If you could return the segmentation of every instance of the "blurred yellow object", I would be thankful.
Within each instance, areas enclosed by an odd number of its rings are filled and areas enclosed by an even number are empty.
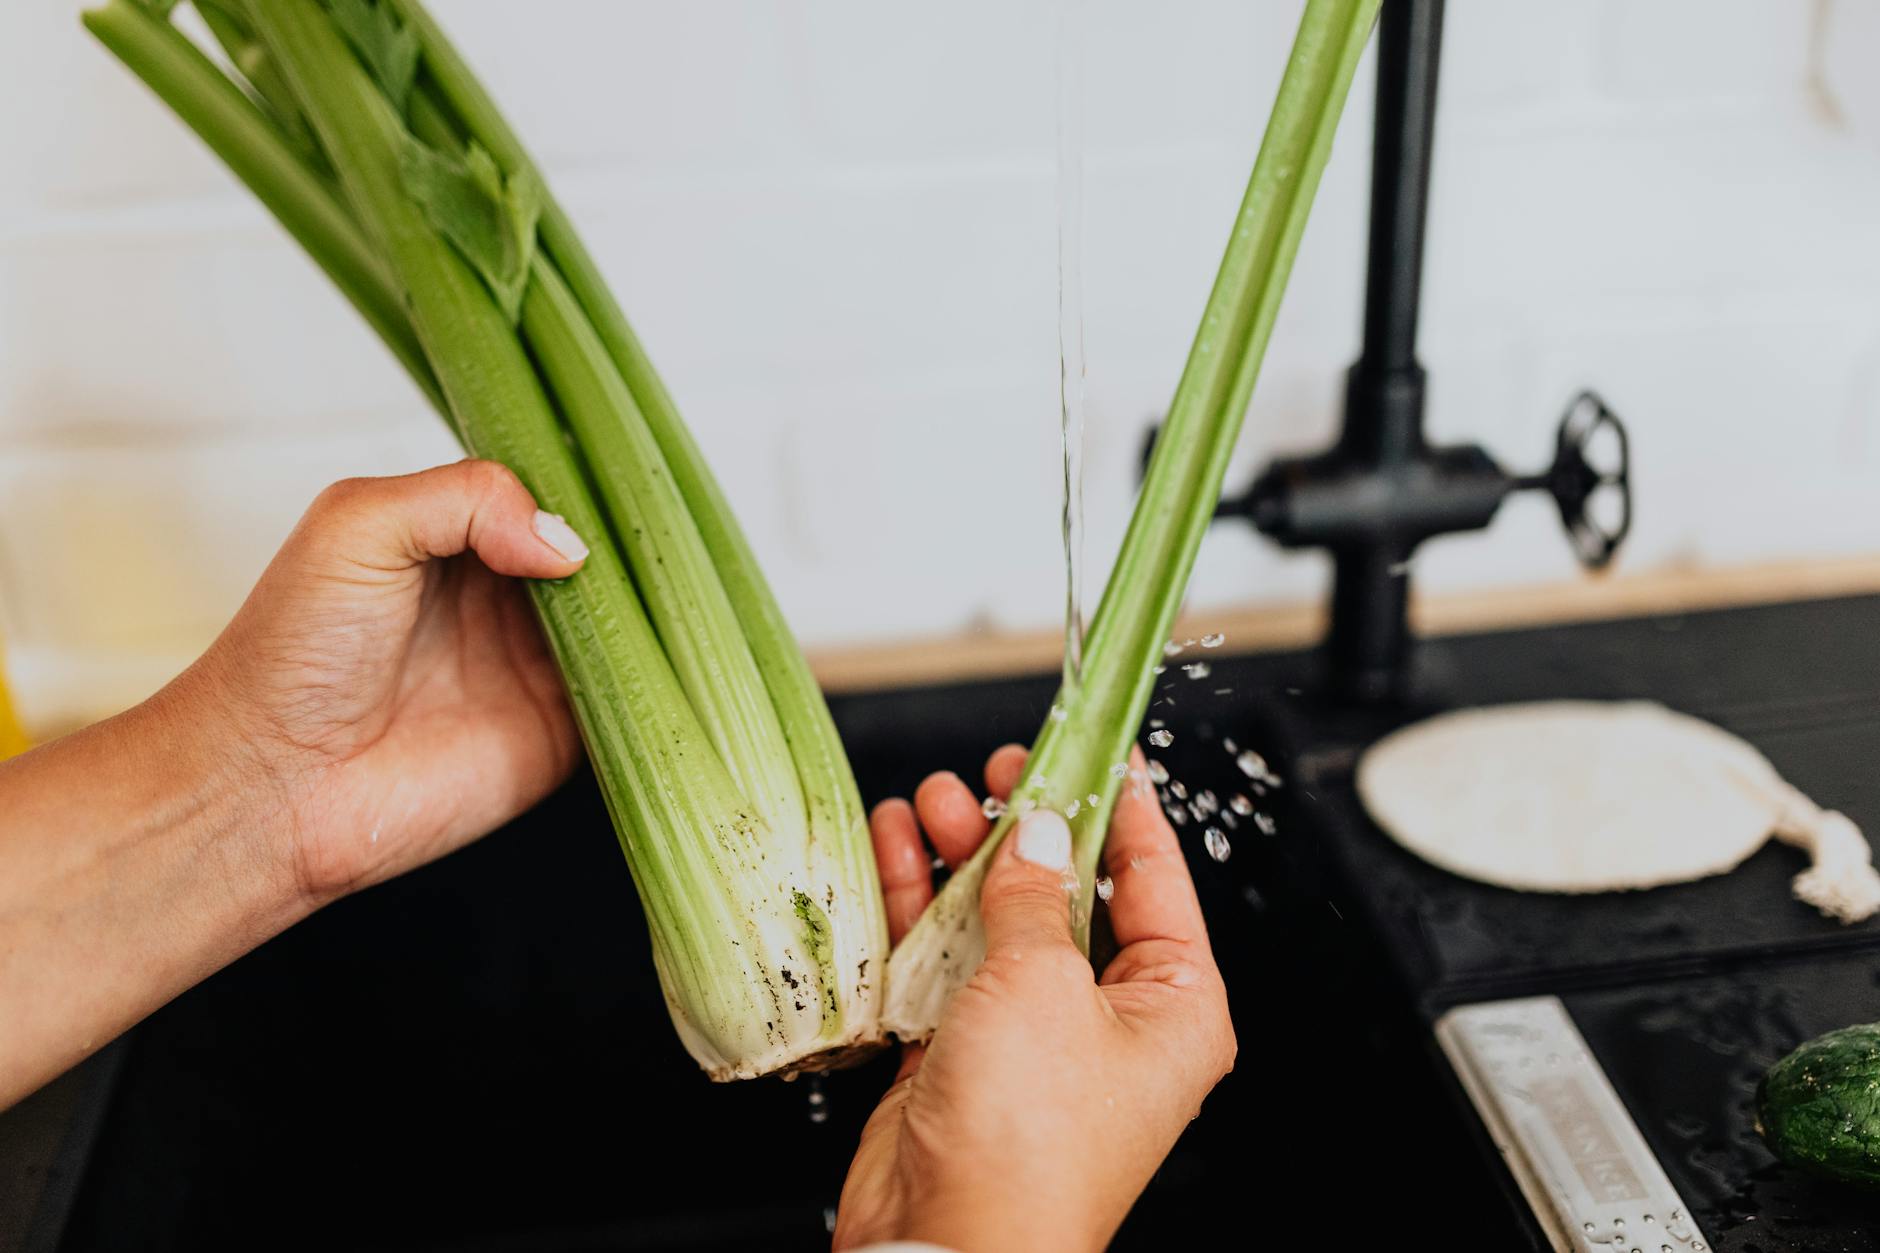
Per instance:
[[[20,725],[13,709],[5,683],[4,666],[4,653],[0,651],[0,761],[31,748],[31,743]]]

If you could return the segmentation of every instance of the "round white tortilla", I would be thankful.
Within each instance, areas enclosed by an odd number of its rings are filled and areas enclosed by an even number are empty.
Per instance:
[[[1638,889],[1691,880],[1731,870],[1767,841],[1781,817],[1788,789],[1768,761],[1749,745],[1712,725],[1648,702],[1603,703],[1561,701],[1472,709],[1438,716],[1392,733],[1361,757],[1356,774],[1357,793],[1378,825],[1408,850],[1458,875],[1511,888],[1570,893]]]

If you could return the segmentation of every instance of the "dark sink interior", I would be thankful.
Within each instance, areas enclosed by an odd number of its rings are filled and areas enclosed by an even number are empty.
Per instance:
[[[828,1121],[811,1123],[805,1082],[708,1083],[677,1044],[657,989],[636,898],[592,780],[583,773],[528,817],[443,863],[336,905],[156,1013],[129,1040],[58,1249],[253,1247],[470,1250],[827,1248],[826,1220],[862,1122],[890,1077],[886,1061],[827,1079]],[[1311,936],[1338,926],[1323,904],[1307,914],[1250,889],[1263,852],[1247,841],[1224,866],[1198,851],[1193,862],[1235,1001],[1242,1057],[1139,1205],[1117,1247],[1160,1249],[1317,1190],[1325,1176],[1348,1177],[1359,1140],[1377,1152],[1380,1117],[1451,1162],[1467,1152],[1463,1130],[1411,1043],[1378,1052],[1388,1017],[1322,975],[1337,948]],[[1031,735],[1048,707],[1053,684],[1042,679],[842,698],[834,704],[867,800],[907,793],[926,771],[948,766],[973,779],[990,748]],[[1195,788],[1234,769],[1218,748],[1189,735],[1164,757]],[[1271,1233],[1316,1230],[1323,1216],[1305,1209],[1260,1219]]]
[[[1786,897],[1797,854],[1770,847],[1732,876],[1641,895],[1540,899],[1469,884],[1407,857],[1364,821],[1349,790],[1349,767],[1362,743],[1423,709],[1546,695],[1656,697],[1745,733],[1816,799],[1880,831],[1880,665],[1861,655],[1880,627],[1880,597],[1447,639],[1428,645],[1426,699],[1395,710],[1356,711],[1316,696],[1307,654],[1216,659],[1207,684],[1172,677],[1158,708],[1177,738],[1157,754],[1192,791],[1245,788],[1223,739],[1264,752],[1288,782],[1269,799],[1279,832],[1264,838],[1243,823],[1225,865],[1207,859],[1193,823],[1182,829],[1234,1004],[1241,1056],[1124,1226],[1118,1249],[1212,1248],[1222,1232],[1243,1231],[1269,1248],[1391,1247],[1435,1218],[1473,1249],[1546,1248],[1429,1041],[1429,1021],[1447,1005],[1492,996],[1559,992],[1717,1248],[1748,1253],[1873,1252],[1880,1216],[1866,1200],[1796,1180],[1755,1143],[1746,1096],[1761,1068],[1809,1034],[1880,1014],[1880,927],[1828,924]],[[75,1146],[76,1179],[42,1214],[43,1247],[69,1250],[287,1248],[502,1250],[821,1248],[850,1148],[889,1071],[885,1061],[827,1079],[828,1121],[811,1123],[806,1083],[709,1084],[677,1045],[656,987],[635,897],[591,780],[583,774],[522,821],[443,863],[335,906],[155,1014],[121,1048],[94,1133]],[[947,766],[971,778],[994,745],[1030,737],[1054,687],[1043,678],[847,696],[833,703],[867,800],[908,792],[926,771]],[[1331,1186],[1365,1207],[1363,1219],[1328,1210]]]

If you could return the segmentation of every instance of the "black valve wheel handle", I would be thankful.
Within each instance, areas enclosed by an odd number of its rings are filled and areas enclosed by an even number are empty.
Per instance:
[[[1632,527],[1633,512],[1630,472],[1629,435],[1623,423],[1595,392],[1586,389],[1572,399],[1558,427],[1556,457],[1548,481],[1578,558],[1587,569],[1598,570],[1608,566]],[[1604,471],[1592,465],[1585,452],[1602,427],[1611,429],[1618,443],[1618,467]],[[1617,490],[1620,506],[1619,520],[1611,530],[1603,529],[1587,510],[1590,502],[1600,491]]]

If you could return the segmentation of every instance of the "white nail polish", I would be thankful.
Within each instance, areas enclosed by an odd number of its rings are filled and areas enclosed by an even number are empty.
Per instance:
[[[559,555],[569,561],[581,561],[589,555],[589,548],[561,516],[537,510],[533,520],[533,530],[538,537]]]
[[[1015,852],[1024,860],[1060,872],[1069,870],[1072,854],[1072,838],[1069,824],[1061,814],[1053,810],[1039,809],[1024,818],[1017,828]]]

